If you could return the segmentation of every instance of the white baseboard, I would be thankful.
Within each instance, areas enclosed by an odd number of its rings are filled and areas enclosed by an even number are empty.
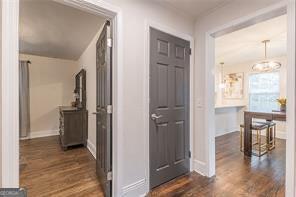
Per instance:
[[[200,174],[204,176],[207,174],[206,171],[206,163],[195,159],[193,162],[193,170]]]
[[[145,192],[146,180],[144,177],[143,179],[141,179],[133,183],[123,187],[122,190],[122,196],[144,196]]]
[[[59,135],[59,134],[58,130],[46,130],[44,131],[33,131],[28,133],[30,134],[26,137],[19,138],[22,140],[24,140],[38,138],[53,136]]]
[[[223,136],[224,135],[239,131],[239,128],[235,128],[233,129],[232,129],[228,131],[218,132],[220,134],[216,134],[215,137]]]
[[[95,159],[96,159],[96,146],[91,142],[90,141],[88,138],[87,143],[87,147],[88,149]]]

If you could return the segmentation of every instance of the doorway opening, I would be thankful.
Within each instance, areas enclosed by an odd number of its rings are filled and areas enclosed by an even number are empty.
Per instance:
[[[248,181],[257,193],[249,193],[256,195],[264,191],[273,191],[277,195],[284,195],[285,189],[286,136],[286,113],[287,83],[287,15],[284,14],[223,35],[215,38],[215,117],[216,173],[217,178],[222,178],[230,184],[239,184],[243,179],[233,179],[234,176],[241,177],[250,177]],[[246,159],[244,155],[247,152],[245,132],[245,125],[246,113],[254,115],[252,122],[252,133],[251,131],[252,144],[251,157]],[[256,181],[258,177],[261,177],[259,182]],[[227,169],[232,169],[230,173]],[[233,173],[233,177],[228,175]],[[283,107],[280,107],[280,101]]]
[[[102,7],[98,12],[98,5],[93,5],[92,9],[82,2],[68,1],[62,4],[57,1],[47,0],[42,2],[20,0],[20,6],[19,24],[20,32],[19,38],[20,42],[19,66],[20,80],[20,131],[19,135],[20,139],[20,187],[28,188],[28,194],[34,195],[62,193],[61,191],[69,193],[78,191],[87,195],[93,192],[110,197],[117,183],[116,174],[110,172],[117,169],[117,165],[112,165],[111,160],[116,161],[116,146],[112,146],[116,133],[112,134],[110,129],[108,131],[109,136],[104,135],[103,128],[112,128],[116,132],[117,124],[117,97],[111,95],[117,95],[117,78],[113,81],[113,76],[118,71],[116,66],[112,67],[111,62],[116,65],[118,56],[117,45],[117,33],[116,12],[107,11]],[[75,189],[82,176],[86,178],[84,184],[93,184],[92,188],[85,187],[81,184]],[[61,186],[70,180],[70,185]],[[41,172],[42,176],[36,176]],[[82,173],[80,176],[74,173]]]
[[[284,164],[286,174],[285,191],[286,195],[290,195],[294,194],[294,180],[290,177],[291,173],[294,173],[294,160],[286,162],[287,158],[294,158],[294,146],[295,142],[294,129],[295,124],[294,119],[295,112],[291,109],[294,109],[295,87],[295,82],[294,47],[294,25],[293,11],[289,9],[287,13],[287,6],[284,2],[275,6],[270,7],[253,14],[241,18],[219,27],[212,31],[207,32],[206,37],[206,59],[207,69],[206,73],[209,80],[206,85],[207,86],[206,95],[209,98],[215,98],[215,85],[214,69],[215,61],[215,38],[228,34],[267,20],[287,14],[287,45],[289,49],[287,52],[287,90],[292,90],[287,92],[287,108],[286,115],[272,115],[266,118],[266,114],[264,114],[264,118],[258,114],[251,114],[247,112],[244,112],[244,125],[251,125],[251,120],[254,118],[262,118],[266,120],[279,120],[283,121],[287,118],[287,126],[286,133],[287,137],[286,142],[286,152],[285,165]],[[215,118],[215,110],[214,99],[206,105],[209,110],[206,117],[206,126],[208,129],[208,134],[206,138],[209,143],[207,153],[208,158],[207,162],[208,168],[208,175],[212,176],[216,174],[215,137],[215,127],[210,120]],[[249,131],[251,127],[244,127],[244,153],[246,158],[250,158],[251,154],[251,132]]]

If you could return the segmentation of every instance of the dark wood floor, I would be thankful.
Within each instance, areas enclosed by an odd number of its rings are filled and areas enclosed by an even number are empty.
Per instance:
[[[82,147],[71,149],[65,152],[61,150],[57,136],[53,137],[39,138],[38,139],[26,140],[20,142],[21,167],[20,180],[20,186],[28,189],[28,197],[48,197],[52,196],[59,197],[69,197],[103,196],[101,188],[96,176],[95,169],[95,160],[88,150]]]
[[[239,150],[239,131],[216,138],[216,177],[211,178],[207,178],[195,173],[191,173],[188,175],[178,178],[155,189],[150,194],[150,196],[160,196],[173,197],[185,196],[210,197],[214,196],[219,197],[237,197],[241,196],[256,197],[279,197],[284,196],[285,185],[285,140],[277,140],[276,148],[270,153],[259,158],[255,156],[251,158],[245,157]]]
[[[239,133],[233,133],[216,138],[216,177],[208,178],[202,176],[196,173],[192,173],[176,179],[159,187],[154,189],[148,196],[157,196],[174,197],[185,196],[210,197],[214,196],[221,197],[235,197],[244,196],[255,197],[284,196],[285,168],[285,140],[277,140],[276,149],[267,155],[260,158],[256,157],[249,158],[244,156],[239,150]],[[86,148],[80,148],[69,150],[65,152],[61,150],[57,137],[48,137],[30,140],[21,141],[21,167],[20,182],[21,186],[28,188],[28,197],[44,197],[55,196],[59,197],[77,196],[81,197],[90,196],[103,196],[102,191],[96,177],[95,170],[95,160]]]

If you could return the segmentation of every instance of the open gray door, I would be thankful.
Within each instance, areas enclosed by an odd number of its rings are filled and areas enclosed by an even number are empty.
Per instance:
[[[96,89],[96,102],[97,108],[95,113],[97,122],[96,129],[97,136],[96,141],[96,169],[98,177],[104,191],[104,195],[108,197],[112,195],[112,61],[111,30],[110,23],[111,22],[107,21],[96,44],[96,76],[97,80]]]
[[[150,189],[186,173],[189,172],[190,163],[189,124],[189,87],[190,43],[187,41],[151,28],[150,31],[150,122],[149,126],[150,134],[149,138],[150,144]]]

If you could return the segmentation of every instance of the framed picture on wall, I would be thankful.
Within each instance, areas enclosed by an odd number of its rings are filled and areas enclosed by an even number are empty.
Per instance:
[[[244,73],[232,73],[224,75],[224,79],[225,87],[223,93],[223,97],[226,99],[243,99],[244,80]]]

